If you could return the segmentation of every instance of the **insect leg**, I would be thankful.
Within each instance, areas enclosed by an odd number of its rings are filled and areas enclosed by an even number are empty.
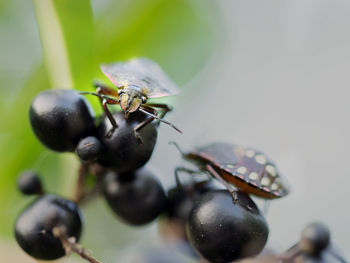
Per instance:
[[[99,94],[108,95],[119,98],[119,95],[116,89],[115,89],[108,87],[103,84],[96,82],[95,81],[94,85],[96,88],[97,93]]]
[[[102,99],[106,99],[108,104],[119,104],[120,102],[119,95],[117,91],[111,88],[104,86],[100,84],[96,84],[95,82],[96,90],[97,94],[105,96],[103,97],[99,97],[101,102],[102,102]],[[116,98],[118,99],[111,99],[107,96],[112,96]]]
[[[171,141],[167,144],[171,145],[172,144],[177,148],[180,153],[182,157],[185,157],[185,154],[180,147],[175,141]]]
[[[159,121],[171,126],[172,127],[177,131],[180,133],[182,133],[182,131],[172,124],[171,123],[160,118],[156,115],[150,112],[150,111],[154,111],[157,112],[156,110],[152,108],[147,106],[148,105],[143,105],[138,109],[141,111],[154,118],[155,119],[159,120]]]
[[[215,170],[209,163],[208,165],[207,163],[206,168],[208,172],[222,183],[232,195],[234,202],[236,203],[238,200],[237,192],[234,190],[233,186],[226,182]]]
[[[142,122],[143,123],[138,124],[134,129],[134,135],[137,140],[139,144],[143,144],[143,142],[142,138],[139,133],[139,131],[143,129],[145,127],[155,119],[152,115],[151,117],[150,117]],[[153,110],[153,114],[156,116],[157,116],[157,111],[155,109],[149,108]],[[145,111],[146,111],[148,112],[149,111],[145,109]]]
[[[108,102],[108,100],[104,99],[102,101],[102,106],[106,115],[108,118],[112,126],[106,134],[105,136],[108,138],[112,135],[116,128],[118,128],[118,126],[112,114],[108,108],[107,106]]]
[[[105,136],[108,138],[110,137],[118,126],[112,114],[108,108],[107,104],[118,104],[119,102],[119,96],[117,92],[117,91],[108,87],[104,86],[99,83],[95,83],[96,89],[97,94],[102,95],[110,95],[118,98],[118,100],[112,100],[107,97],[108,98],[99,97],[102,106],[105,113],[109,120],[112,125],[112,128],[107,132]]]
[[[147,106],[163,109],[161,110],[163,110],[161,114],[160,113],[159,118],[163,118],[169,111],[172,111],[172,107],[170,107],[170,106],[166,104],[152,103],[148,103],[144,105]]]
[[[119,99],[115,99],[110,97],[106,95],[96,93],[92,92],[77,92],[81,95],[92,95],[96,96],[102,100],[103,99],[104,99],[108,100],[109,104],[119,104],[120,102],[120,100]]]
[[[194,170],[184,167],[176,167],[174,172],[175,176],[176,185],[177,187],[181,187],[182,189],[182,184],[180,180],[179,173],[180,172],[185,172],[192,175],[194,174],[198,174],[202,172],[199,170]]]

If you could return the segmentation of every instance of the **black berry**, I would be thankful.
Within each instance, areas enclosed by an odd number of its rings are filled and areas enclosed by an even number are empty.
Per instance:
[[[81,140],[78,144],[76,148],[76,152],[80,159],[84,161],[92,161],[97,159],[101,153],[103,148],[101,143],[99,139],[93,136],[89,136]]]
[[[40,197],[31,204],[21,213],[17,219],[15,227],[15,236],[18,243],[24,251],[36,259],[49,260],[57,259],[65,255],[65,250],[60,240],[54,236],[52,231],[56,227],[64,227],[67,237],[74,237],[77,241],[79,240],[82,228],[82,216],[80,210],[76,204],[71,201],[62,198],[51,194],[47,194]]]
[[[35,97],[31,105],[29,114],[30,120],[34,133],[43,144],[52,150],[61,152],[68,151],[74,151],[76,146],[80,139],[92,134],[94,130],[94,122],[93,115],[85,99],[73,90],[47,90],[40,93]]]
[[[228,191],[222,190],[210,191],[204,194],[196,201],[190,214],[187,226],[187,231],[190,242],[197,251],[205,258],[211,262],[230,262],[238,259],[256,255],[264,248],[267,240],[269,231],[266,221],[259,211],[255,204],[248,195],[238,192],[238,201],[235,203],[232,196]]]
[[[112,127],[108,118],[104,119],[99,128],[100,139],[104,147],[104,151],[98,161],[103,165],[112,168],[119,173],[123,173],[133,171],[141,167],[150,159],[157,140],[157,123],[154,121],[146,126],[139,132],[143,140],[143,144],[139,144],[134,134],[134,128],[148,118],[148,116],[141,112],[137,112],[131,113],[128,119],[126,119],[124,113],[120,112],[112,114],[118,125],[118,126],[110,137],[105,136]]]
[[[285,253],[287,259],[282,262],[285,263],[330,263],[328,262],[337,263],[341,263],[348,262],[341,253],[337,250],[333,244],[331,246],[330,236],[330,232],[327,226],[319,222],[315,222],[310,224],[303,229],[301,239],[297,244],[292,247]]]
[[[168,194],[168,199],[167,203],[166,216],[169,218],[175,218],[183,222],[187,222],[189,214],[192,209],[194,201],[198,196],[202,194],[211,190],[218,189],[209,181],[205,181],[192,184],[185,184],[181,186],[177,186],[169,189]]]
[[[116,214],[125,222],[132,225],[142,225],[152,221],[164,210],[166,203],[166,195],[159,181],[149,171],[142,169],[135,172],[118,175],[114,171],[107,174],[105,178],[103,187],[104,195],[109,205]]]
[[[43,193],[43,190],[41,181],[37,173],[33,171],[29,170],[25,171],[24,171],[20,174],[17,182],[19,190],[24,194],[26,195],[30,195],[39,194]]]
[[[195,199],[201,194],[207,191],[215,189],[213,184],[209,181],[203,181],[203,182],[183,184],[172,188],[168,190],[167,205],[161,221],[161,227],[162,233],[165,238],[176,239],[182,241],[187,241],[186,230],[185,225],[188,219],[189,214],[192,209]]]
[[[326,225],[325,225],[321,223],[313,223],[309,225],[303,230],[301,239],[300,244],[302,250],[309,253],[309,254],[316,255],[320,253],[327,248],[330,242],[330,234],[329,230]]]

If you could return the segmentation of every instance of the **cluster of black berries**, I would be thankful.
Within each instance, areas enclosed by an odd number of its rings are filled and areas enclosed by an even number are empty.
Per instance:
[[[39,178],[34,172],[26,172],[21,175],[18,182],[20,190],[27,195],[40,195],[18,217],[15,228],[15,233],[18,243],[27,253],[35,258],[48,260],[60,258],[70,251],[76,252],[88,258],[92,263],[96,261],[77,245],[80,237],[83,223],[82,214],[78,206],[96,191],[103,192],[106,199],[115,213],[130,224],[143,224],[152,221],[164,209],[166,201],[166,195],[159,181],[149,172],[143,169],[139,170],[151,157],[157,138],[157,122],[152,123],[139,132],[144,140],[143,144],[138,143],[134,135],[134,128],[149,117],[141,112],[134,112],[126,120],[123,113],[117,112],[113,114],[119,126],[109,138],[105,136],[111,127],[110,121],[104,116],[95,117],[88,103],[78,92],[71,90],[47,90],[37,95],[31,104],[29,116],[33,131],[39,140],[49,149],[59,152],[74,152],[81,159],[81,166],[75,194],[71,201],[55,195],[45,193]],[[86,183],[87,177],[92,175],[95,179],[95,186],[89,188]]]
[[[33,101],[30,110],[30,121],[34,132],[38,139],[47,147],[52,150],[60,152],[76,152],[82,161],[96,161],[103,166],[112,168],[119,173],[132,171],[143,166],[149,159],[153,151],[157,137],[157,126],[155,122],[148,125],[139,132],[145,142],[141,145],[135,140],[134,133],[134,128],[140,123],[149,117],[141,112],[136,112],[126,119],[121,111],[113,114],[114,119],[118,122],[118,127],[109,138],[105,136],[112,126],[107,117],[99,117],[95,118],[92,110],[85,99],[78,92],[71,90],[47,90],[37,95]]]
[[[38,198],[24,209],[17,219],[15,229],[15,235],[18,243],[25,252],[37,259],[48,260],[58,259],[66,254],[66,250],[65,246],[69,246],[72,250],[77,249],[77,243],[81,235],[83,224],[82,214],[77,204],[74,202],[53,194],[46,194],[42,187],[41,180],[35,172],[31,171],[26,171],[21,174],[18,181],[18,186],[22,193],[28,195],[39,195]]]
[[[105,116],[95,117],[85,99],[74,90],[48,90],[37,95],[33,101],[30,110],[30,121],[34,132],[40,141],[48,148],[60,152],[75,152],[81,160],[81,167],[75,195],[72,201],[45,192],[38,177],[32,173],[24,173],[19,180],[19,188],[25,194],[36,194],[40,196],[19,215],[16,225],[16,238],[21,247],[29,254],[38,259],[57,259],[71,250],[76,251],[76,246],[81,234],[83,221],[78,205],[91,195],[96,188],[102,192],[108,204],[118,217],[126,223],[133,225],[147,224],[162,214],[164,214],[163,227],[173,227],[176,221],[180,234],[179,239],[188,240],[203,257],[216,262],[222,262],[257,254],[261,251],[267,241],[268,229],[266,222],[253,202],[248,196],[242,193],[238,195],[238,202],[234,202],[231,194],[226,191],[217,189],[206,181],[198,183],[179,185],[169,191],[168,196],[159,181],[151,172],[142,167],[151,157],[157,138],[157,123],[153,122],[139,132],[144,144],[139,144],[134,135],[134,128],[148,117],[141,112],[132,113],[127,120],[121,111],[113,114],[118,126],[110,137],[105,136],[111,128],[110,121]],[[96,187],[88,190],[84,181],[90,175],[95,177]]]
[[[39,195],[19,216],[16,222],[15,231],[17,242],[27,253],[37,259],[50,260],[59,258],[70,252],[77,253],[90,262],[99,262],[78,245],[83,226],[83,219],[79,205],[99,193],[103,195],[112,211],[124,222],[131,225],[141,225],[149,223],[161,216],[161,228],[163,236],[189,244],[202,260],[213,262],[228,262],[257,255],[262,251],[267,241],[269,230],[266,221],[253,201],[246,193],[238,192],[232,193],[219,187],[211,179],[193,180],[183,183],[177,180],[177,185],[166,193],[157,177],[143,167],[150,158],[156,143],[158,122],[154,121],[139,132],[144,144],[140,144],[135,137],[134,128],[150,117],[139,111],[131,113],[127,119],[121,111],[112,114],[118,125],[111,136],[106,136],[113,126],[105,115],[95,117],[86,100],[74,90],[50,90],[38,94],[32,103],[30,110],[30,121],[34,132],[39,140],[49,149],[59,152],[74,152],[81,161],[76,190],[73,199],[69,200],[56,195],[46,193],[36,172],[26,171],[19,177],[18,186],[24,195]],[[280,257],[290,263],[296,257],[309,253],[308,249],[317,247],[318,251],[326,249],[329,239],[318,246],[318,240],[328,239],[322,233],[320,237],[316,235],[314,243],[312,235],[302,239],[297,253],[288,252],[289,257]],[[153,254],[151,262],[173,262],[174,258],[168,260],[158,261]],[[95,178],[93,186],[86,184],[88,176]],[[311,240],[308,244],[304,240]],[[176,262],[182,262],[179,258]]]

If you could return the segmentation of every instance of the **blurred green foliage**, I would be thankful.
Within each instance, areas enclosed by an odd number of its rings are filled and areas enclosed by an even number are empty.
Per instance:
[[[97,78],[108,82],[100,72],[99,63],[116,61],[138,56],[145,56],[155,59],[175,81],[181,85],[190,79],[206,62],[214,45],[215,34],[212,22],[216,18],[215,7],[210,1],[172,0],[151,0],[95,1],[91,2],[84,0],[49,0],[57,17],[40,18],[40,10],[41,0],[33,0],[33,5],[17,0],[2,0],[0,6],[0,33],[6,39],[5,44],[1,49],[0,79],[2,87],[0,91],[0,108],[2,125],[0,132],[0,234],[12,235],[15,217],[28,200],[18,193],[15,186],[17,174],[22,170],[34,167],[43,175],[44,182],[49,190],[69,195],[70,183],[77,172],[73,169],[67,169],[67,158],[74,160],[74,156],[65,157],[63,161],[59,154],[50,152],[41,145],[32,133],[28,119],[28,110],[31,101],[36,94],[45,89],[52,88],[61,88],[60,83],[54,81],[52,76],[56,74],[54,80],[64,77],[53,71],[57,49],[53,42],[45,42],[46,34],[53,34],[63,42],[72,86],[63,88],[73,88],[81,90],[92,90],[91,81]],[[44,58],[40,58],[37,28],[32,26],[35,11],[37,16]],[[50,24],[57,21],[61,30],[61,35],[51,29]],[[94,98],[89,98],[98,111]]]

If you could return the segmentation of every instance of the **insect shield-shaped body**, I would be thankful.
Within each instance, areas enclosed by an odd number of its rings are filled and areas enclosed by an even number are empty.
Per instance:
[[[192,161],[197,161],[201,167],[202,170],[205,170],[215,177],[232,184],[244,192],[258,196],[267,199],[279,198],[287,195],[289,191],[275,165],[266,155],[259,151],[249,147],[245,147],[237,145],[225,143],[214,143],[209,145],[188,153],[184,155],[185,158]]]
[[[97,93],[83,92],[83,94],[91,94],[99,97],[102,103],[103,108],[113,127],[107,134],[108,138],[118,126],[112,115],[107,107],[107,104],[119,104],[125,113],[125,117],[128,118],[129,114],[136,111],[141,111],[150,116],[150,118],[141,123],[135,128],[134,132],[135,136],[139,143],[142,143],[142,139],[138,132],[155,119],[170,125],[179,132],[182,132],[169,122],[162,120],[163,116],[172,109],[165,104],[151,103],[147,103],[148,98],[156,98],[178,94],[179,90],[176,85],[154,61],[144,58],[137,58],[127,61],[101,65],[102,72],[108,77],[118,90],[112,89],[96,83]],[[158,111],[154,108],[158,108],[163,111],[158,115]]]

